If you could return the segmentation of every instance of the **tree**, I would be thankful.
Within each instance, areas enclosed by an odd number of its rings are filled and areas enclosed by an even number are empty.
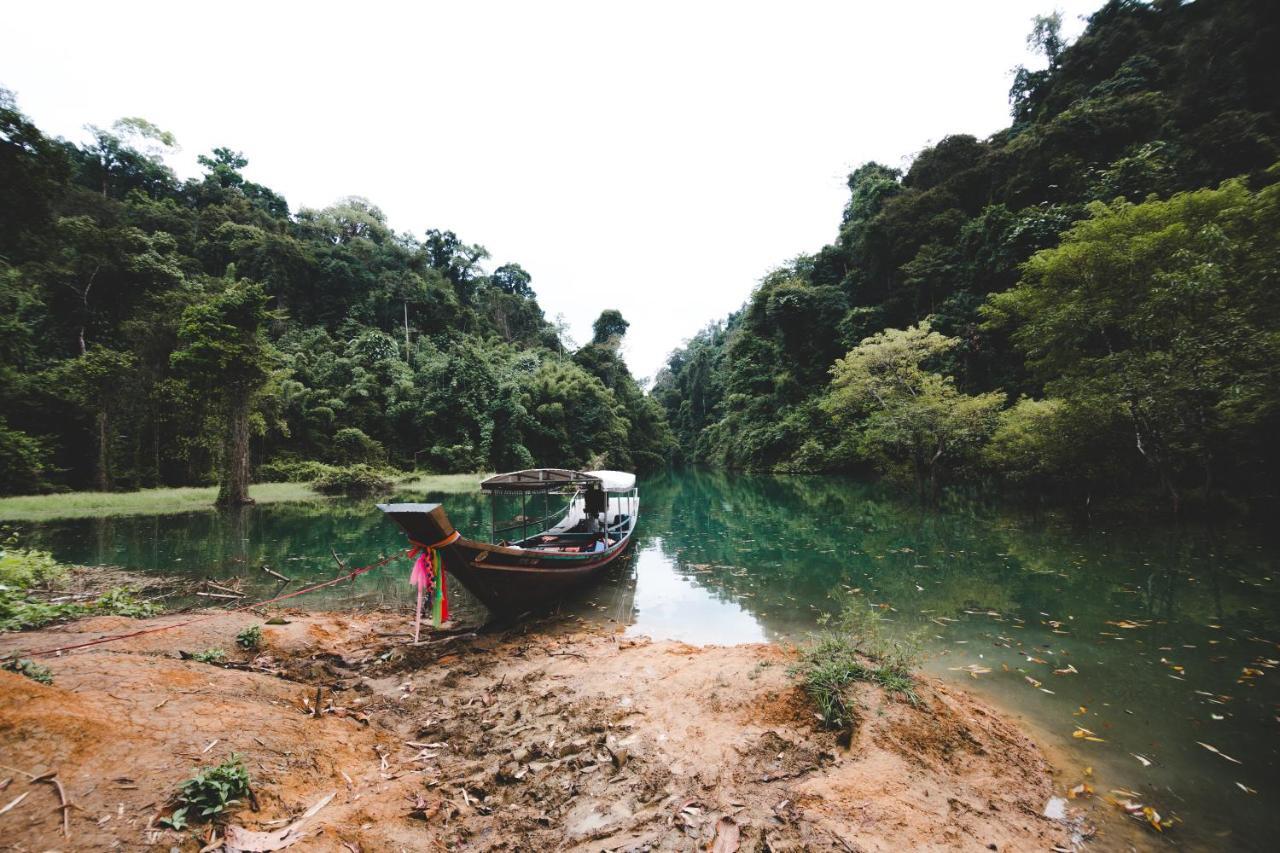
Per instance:
[[[1005,399],[1002,392],[968,395],[958,391],[952,378],[927,371],[923,363],[952,349],[959,342],[932,331],[927,321],[903,330],[888,330],[868,338],[833,365],[831,388],[822,406],[840,425],[860,429],[863,451],[886,468],[905,463],[911,469],[920,495],[937,490],[940,468],[960,462],[966,453],[979,446],[995,426],[995,419]]]
[[[90,414],[93,418],[96,449],[96,458],[93,483],[97,491],[108,491],[112,486],[111,450],[113,437],[112,422],[115,413],[126,407],[131,386],[130,377],[136,367],[136,359],[131,353],[121,352],[100,346],[94,346],[73,359],[61,362],[46,374],[49,387],[56,389],[56,393]]]
[[[493,273],[491,277],[494,286],[506,294],[529,298],[535,295],[531,287],[531,276],[518,263],[509,263],[498,267]]]
[[[472,304],[475,291],[475,282],[481,261],[489,257],[488,251],[483,246],[464,244],[452,230],[429,229],[426,233],[426,238],[422,248],[428,264],[452,283],[459,298],[464,305]]]
[[[1026,40],[1028,47],[1044,55],[1051,69],[1058,65],[1059,58],[1065,45],[1061,35],[1062,16],[1061,11],[1055,11],[1047,15],[1036,15],[1033,19],[1033,27]]]
[[[253,503],[248,494],[250,479],[250,421],[255,397],[269,381],[278,353],[267,340],[266,329],[277,316],[267,308],[269,298],[261,284],[244,280],[234,281],[231,274],[206,298],[184,310],[178,332],[179,347],[170,358],[174,366],[214,398],[221,413],[224,435],[218,504],[228,506]]]
[[[89,163],[91,174],[88,179],[97,185],[103,197],[124,197],[130,190],[139,189],[151,195],[157,195],[177,182],[172,170],[162,162],[164,154],[177,148],[176,140],[172,133],[164,131],[145,119],[132,117],[117,120],[109,131],[91,125],[87,127],[93,138],[93,143],[84,150],[90,155]]]
[[[1050,394],[1078,405],[1117,408],[1127,414],[1132,447],[1149,465],[1176,510],[1184,483],[1194,477],[1208,493],[1220,461],[1250,457],[1241,450],[1266,453],[1262,436],[1280,411],[1280,298],[1275,269],[1280,268],[1280,183],[1253,193],[1241,181],[1228,181],[1220,187],[1179,194],[1166,201],[1093,203],[1089,217],[1068,231],[1059,247],[1038,252],[1026,265],[1018,287],[992,297],[986,312],[990,324],[1013,329],[1012,338]]]
[[[529,380],[522,396],[522,405],[531,417],[525,443],[537,464],[571,468],[589,465],[593,460],[604,459],[604,464],[623,468],[631,466],[631,460],[627,450],[628,423],[618,402],[601,381],[573,363],[547,362]]]
[[[208,176],[224,189],[243,185],[245,180],[240,171],[248,165],[248,161],[241,152],[237,152],[225,147],[219,147],[212,150],[211,155],[201,155],[197,156],[197,162],[208,170]]]
[[[606,344],[616,349],[625,335],[630,325],[617,309],[605,309],[593,323],[593,333],[592,344]]]

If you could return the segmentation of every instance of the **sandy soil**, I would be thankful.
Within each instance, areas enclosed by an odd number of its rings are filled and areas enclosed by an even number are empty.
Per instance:
[[[223,614],[210,621],[44,660],[55,672],[54,687],[0,671],[0,781],[11,775],[0,808],[28,790],[28,796],[0,817],[0,850],[198,849],[214,838],[206,826],[196,835],[157,828],[169,797],[194,769],[239,753],[251,773],[258,807],[239,810],[230,822],[253,829],[279,830],[330,792],[337,795],[309,821],[292,850],[353,851],[436,850],[1035,850],[1070,849],[1069,828],[1040,816],[1052,789],[1047,765],[1036,746],[1000,715],[961,692],[922,678],[918,708],[867,685],[858,688],[862,721],[847,748],[818,726],[811,707],[788,673],[789,652],[774,646],[698,647],[625,638],[576,623],[536,623],[498,634],[437,636],[410,646],[403,615],[291,614],[287,625],[263,626],[264,645],[256,655],[231,653],[234,669],[180,659],[179,652],[219,647],[232,651],[237,631],[263,621],[251,614]],[[139,622],[102,616],[39,632],[0,637],[0,654],[136,629]],[[65,839],[56,788],[30,779],[55,770],[72,804]]]

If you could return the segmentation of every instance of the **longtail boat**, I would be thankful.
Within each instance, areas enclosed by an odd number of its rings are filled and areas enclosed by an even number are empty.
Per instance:
[[[379,508],[400,526],[416,548],[435,552],[442,567],[495,614],[519,613],[544,604],[599,576],[603,569],[627,550],[637,521],[639,502],[635,474],[604,470],[583,472],[561,469],[532,469],[495,475],[481,482],[481,488],[490,498],[490,543],[466,539],[455,529],[442,504],[425,503],[378,504]],[[513,504],[518,498],[520,511],[508,520],[500,521],[500,504]]]

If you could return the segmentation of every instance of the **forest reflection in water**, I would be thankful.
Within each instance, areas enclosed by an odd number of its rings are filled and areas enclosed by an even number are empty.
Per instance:
[[[1063,763],[1094,768],[1096,789],[1130,788],[1184,821],[1174,832],[1184,847],[1264,849],[1280,827],[1280,815],[1264,806],[1280,795],[1277,771],[1279,630],[1274,566],[1280,551],[1273,532],[1230,526],[1193,526],[1094,519],[1087,525],[1010,510],[954,495],[938,508],[921,507],[874,486],[836,477],[784,477],[683,470],[648,479],[641,486],[641,520],[633,553],[600,582],[563,606],[585,618],[613,619],[632,633],[699,643],[802,641],[847,600],[880,610],[890,630],[923,634],[929,672],[960,682],[1022,717]],[[266,597],[277,588],[263,564],[300,581],[330,578],[338,572],[330,547],[350,566],[363,565],[404,545],[401,533],[366,501],[325,501],[147,518],[110,518],[40,524],[25,531],[27,540],[67,562],[116,565],[163,574],[244,579],[255,596]],[[410,606],[407,561],[293,603],[310,607]],[[477,493],[401,497],[444,502],[458,528],[481,539],[488,530],[487,501]],[[451,601],[464,617],[481,618],[484,611],[455,584]],[[1079,726],[1103,740],[1072,737]]]

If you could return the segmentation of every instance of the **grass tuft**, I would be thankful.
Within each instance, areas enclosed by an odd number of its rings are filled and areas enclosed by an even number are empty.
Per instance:
[[[882,627],[879,614],[860,602],[850,601],[844,608],[835,625],[803,650],[800,664],[792,670],[802,681],[824,724],[832,729],[849,728],[857,717],[848,694],[848,687],[856,681],[872,682],[893,693],[904,696],[914,705],[919,703],[913,673],[919,662],[920,644],[916,638],[894,638],[887,636]]]

